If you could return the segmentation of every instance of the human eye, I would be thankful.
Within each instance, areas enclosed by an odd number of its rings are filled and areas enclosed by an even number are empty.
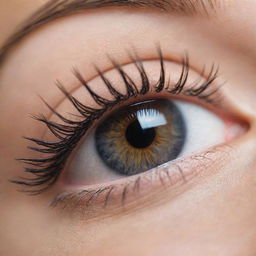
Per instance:
[[[104,206],[121,205],[126,201],[131,202],[169,185],[185,184],[205,167],[216,162],[225,150],[228,145],[246,129],[246,124],[235,115],[231,105],[221,92],[222,88],[218,76],[218,70],[214,65],[197,72],[190,66],[188,56],[184,57],[179,63],[173,63],[164,59],[164,55],[159,48],[157,60],[145,61],[139,58],[137,54],[130,54],[130,63],[122,66],[111,58],[113,68],[107,72],[103,72],[95,66],[98,76],[87,82],[77,68],[73,68],[73,73],[80,85],[78,91],[72,94],[68,92],[61,80],[56,83],[67,99],[61,110],[54,109],[44,101],[55,117],[48,119],[42,115],[34,117],[39,121],[45,124],[48,130],[44,138],[25,138],[34,144],[28,147],[37,153],[39,157],[18,159],[26,165],[24,170],[32,175],[12,182],[25,186],[24,190],[33,194],[37,194],[58,185],[59,192],[52,202],[52,205],[66,204],[75,206],[79,203],[87,207],[95,204]],[[69,105],[68,110],[72,110],[67,113],[67,102]]]

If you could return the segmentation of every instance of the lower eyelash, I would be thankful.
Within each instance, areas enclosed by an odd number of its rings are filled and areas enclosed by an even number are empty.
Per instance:
[[[178,159],[172,162],[156,168],[146,173],[138,175],[128,178],[128,181],[122,182],[121,180],[115,184],[109,185],[103,185],[95,187],[67,193],[63,192],[55,198],[51,203],[52,208],[66,209],[69,214],[79,215],[84,218],[86,213],[86,219],[94,218],[114,211],[118,212],[124,210],[133,203],[136,207],[141,207],[143,200],[152,202],[151,200],[147,200],[149,196],[154,196],[158,194],[157,192],[167,189],[166,192],[169,193],[168,189],[170,188],[171,193],[175,196],[176,190],[180,191],[181,184],[182,185],[187,185],[188,188],[190,182],[194,177],[199,175],[201,171],[207,169],[210,173],[213,166],[217,166],[224,154],[230,155],[232,150],[230,145],[225,144],[216,146],[205,152],[193,155],[185,159]],[[186,189],[186,186],[182,188]]]
[[[95,109],[83,104],[67,92],[61,82],[57,81],[57,86],[68,99],[84,119],[81,121],[77,121],[66,118],[57,112],[43,100],[48,107],[64,124],[53,122],[46,119],[44,114],[33,118],[45,124],[51,132],[58,140],[57,142],[50,142],[38,139],[25,137],[25,139],[37,145],[34,147],[28,147],[32,150],[41,153],[46,154],[46,158],[36,159],[25,158],[17,159],[30,167],[25,167],[25,172],[35,176],[32,178],[22,178],[18,180],[12,180],[13,183],[27,187],[23,191],[32,194],[38,194],[44,191],[53,185],[58,179],[62,171],[69,156],[80,140],[86,133],[96,120],[100,119],[105,113],[115,107],[116,105],[126,101],[131,98],[148,94],[151,88],[148,76],[142,62],[139,57],[130,55],[132,62],[139,72],[141,80],[141,89],[137,86],[133,80],[122,68],[122,67],[113,60],[111,60],[114,67],[118,72],[126,87],[126,94],[123,94],[113,87],[111,83],[97,67],[96,70],[109,91],[115,100],[109,100],[101,96],[94,92],[83,78],[77,69],[72,70],[78,80],[84,87],[100,108]],[[209,103],[214,104],[216,99],[214,96],[218,89],[210,89],[210,87],[216,79],[218,75],[218,69],[213,65],[204,82],[197,81],[188,88],[185,89],[190,69],[189,60],[187,55],[182,62],[182,69],[180,77],[178,81],[174,86],[170,86],[166,78],[163,55],[159,47],[160,75],[158,81],[154,86],[153,92],[156,94],[165,91],[170,94],[175,95],[183,94],[185,96],[196,97]],[[204,69],[201,75],[204,76]]]

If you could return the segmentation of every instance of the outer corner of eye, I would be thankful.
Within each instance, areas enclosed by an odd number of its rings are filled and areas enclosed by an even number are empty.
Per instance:
[[[100,122],[94,130],[82,143],[76,152],[69,166],[66,178],[67,182],[71,184],[86,185],[99,184],[134,175],[139,174],[175,160],[200,151],[205,150],[216,145],[228,142],[241,134],[244,130],[243,126],[230,117],[224,118],[205,108],[199,105],[181,100],[161,99],[152,99],[124,107],[116,111]]]
[[[225,113],[223,110],[221,115],[214,112],[196,104],[187,103],[185,102],[179,101],[176,103],[184,114],[184,119],[187,125],[187,142],[184,146],[182,153],[182,156],[204,150],[213,146],[231,142],[233,140],[246,132],[248,128],[248,126],[245,121],[241,120],[230,113]]]

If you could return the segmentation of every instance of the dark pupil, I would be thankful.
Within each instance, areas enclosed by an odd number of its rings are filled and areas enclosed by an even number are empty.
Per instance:
[[[155,138],[156,134],[156,132],[154,128],[144,129],[141,126],[137,118],[136,120],[129,125],[126,131],[126,138],[127,140],[133,147],[143,149],[141,148],[146,148],[152,144]]]

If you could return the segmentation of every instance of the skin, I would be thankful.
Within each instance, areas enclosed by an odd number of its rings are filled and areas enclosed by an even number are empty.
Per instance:
[[[231,1],[226,9],[210,19],[201,17],[187,17],[180,15],[163,14],[154,10],[130,10],[126,8],[112,8],[92,11],[63,18],[46,25],[27,37],[13,49],[1,67],[0,74],[0,107],[1,111],[0,128],[1,153],[0,158],[0,255],[18,256],[33,255],[65,255],[80,256],[117,255],[121,256],[136,255],[146,256],[161,255],[193,255],[251,256],[256,255],[256,198],[255,174],[256,158],[256,92],[255,51],[256,37],[255,22],[256,2],[252,0]],[[225,155],[224,150],[213,156],[214,164],[207,164],[203,167],[190,165],[193,170],[200,170],[200,174],[192,178],[186,183],[175,187],[169,186],[165,189],[156,188],[155,192],[136,203],[132,202],[117,211],[101,212],[93,218],[64,213],[60,209],[50,208],[49,204],[59,190],[63,190],[64,183],[59,183],[45,193],[32,197],[17,191],[18,187],[7,180],[23,175],[21,164],[13,159],[26,156],[31,158],[33,154],[27,149],[28,143],[21,136],[26,136],[38,138],[50,136],[43,125],[29,117],[29,113],[43,113],[54,120],[49,110],[36,95],[42,96],[51,105],[61,113],[69,112],[73,109],[53,83],[57,79],[64,81],[66,89],[82,99],[83,90],[70,71],[72,66],[78,66],[87,82],[98,76],[91,63],[95,64],[103,71],[111,70],[112,66],[106,55],[114,56],[122,66],[130,62],[126,49],[136,48],[142,60],[156,60],[158,56],[155,48],[155,42],[160,42],[166,61],[179,60],[185,50],[189,53],[191,64],[196,71],[214,62],[219,65],[222,81],[226,81],[223,91],[232,104],[231,110],[239,120],[249,123],[249,128],[231,141],[232,149]],[[0,1],[0,46],[20,23],[46,1],[18,0]],[[157,64],[152,63],[152,73],[159,71]],[[99,88],[99,92],[105,94],[104,90]],[[125,21],[120,26],[120,20]]]

